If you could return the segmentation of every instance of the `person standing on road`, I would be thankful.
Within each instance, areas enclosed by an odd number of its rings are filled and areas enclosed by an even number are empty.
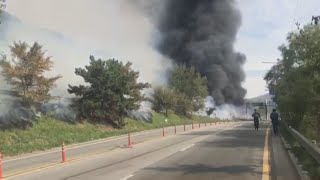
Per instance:
[[[277,112],[276,113],[276,109],[273,109],[273,111],[270,115],[270,118],[272,122],[273,130],[275,135],[278,135],[278,130],[279,120],[279,116]]]
[[[258,113],[256,109],[254,109],[254,113],[252,115],[254,122],[255,130],[257,130],[258,132],[259,126],[259,119],[261,119],[261,117],[259,113]]]

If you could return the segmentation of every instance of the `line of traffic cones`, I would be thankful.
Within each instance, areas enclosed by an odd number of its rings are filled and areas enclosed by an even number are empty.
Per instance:
[[[61,163],[65,163],[67,162],[66,151],[64,142],[62,142],[62,159]],[[2,155],[0,152],[0,180],[3,180],[2,163]],[[131,139],[131,135],[132,134],[128,133],[128,147],[131,148],[133,147],[133,143]],[[163,138],[165,135],[165,131],[163,126],[162,128],[162,134]],[[174,132],[176,135],[177,131],[176,126],[174,126]],[[192,129],[194,129],[194,124],[192,121]],[[184,123],[184,131],[186,131],[186,126]],[[201,125],[199,122],[199,127],[200,129]],[[210,124],[211,125],[212,125],[211,121]],[[205,126],[207,126],[206,124],[205,122]],[[213,123],[216,124],[216,122]],[[219,122],[218,122],[219,124],[221,123]],[[224,121],[223,123],[225,123]]]

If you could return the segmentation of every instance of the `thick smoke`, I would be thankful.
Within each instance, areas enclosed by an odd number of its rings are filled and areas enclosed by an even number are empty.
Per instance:
[[[241,23],[241,14],[237,8],[234,0],[173,0],[168,2],[158,25],[159,30],[162,35],[158,48],[161,53],[169,57],[177,64],[184,64],[188,66],[194,66],[202,75],[207,77],[209,90],[217,105],[228,104],[240,105],[243,101],[246,91],[241,85],[245,78],[245,75],[242,66],[246,59],[244,55],[235,51],[233,45],[236,39],[236,35]]]
[[[245,60],[244,55],[234,52],[233,45],[240,22],[240,14],[232,0],[141,0],[134,1],[128,0],[110,0],[106,1],[96,0],[89,1],[83,0],[72,0],[68,1],[60,0],[29,0],[27,1],[7,1],[7,12],[0,27],[0,53],[10,54],[8,47],[14,41],[25,41],[29,43],[36,41],[43,45],[49,56],[53,56],[54,70],[49,75],[60,74],[64,77],[57,82],[57,87],[51,93],[56,96],[70,96],[67,92],[67,85],[84,83],[81,78],[75,76],[74,69],[88,64],[88,55],[94,55],[100,58],[115,58],[133,62],[134,69],[140,71],[140,80],[149,82],[156,85],[161,85],[165,83],[167,70],[171,67],[167,57],[179,64],[185,64],[196,67],[209,81],[209,89],[217,104],[229,103],[240,104],[246,92],[241,86],[241,82],[245,79],[241,67]],[[13,99],[0,93],[0,122],[17,121],[28,121],[42,113],[50,112],[59,119],[74,121],[74,113],[62,103],[52,102],[34,110],[25,110]],[[149,114],[138,114],[134,112],[130,115],[140,119],[151,119]],[[10,87],[5,87],[5,83],[0,74],[0,89],[10,90]],[[157,49],[152,48],[156,43]]]
[[[133,68],[140,72],[139,80],[150,83],[154,85],[160,85],[165,83],[166,78],[165,74],[170,65],[160,53],[152,48],[153,41],[155,31],[155,27],[145,15],[135,8],[134,9],[130,0],[111,0],[105,1],[97,0],[93,0],[89,3],[85,0],[72,0],[68,1],[60,0],[42,0],[16,1],[7,1],[7,10],[2,18],[3,22],[0,26],[0,52],[10,56],[8,45],[12,45],[13,41],[25,41],[30,44],[36,41],[42,44],[47,56],[51,56],[54,63],[54,70],[48,73],[50,76],[59,74],[64,77],[57,81],[57,87],[52,90],[51,94],[55,96],[61,96],[67,98],[72,96],[67,92],[68,84],[76,85],[84,83],[82,79],[74,74],[74,68],[81,67],[89,63],[89,56],[93,55],[101,59],[115,58],[120,60],[133,62]],[[24,115],[26,113],[15,113],[13,109],[22,108],[20,104],[0,92],[0,124],[12,124],[12,122],[20,122],[20,120],[28,120],[33,119],[34,115],[30,116]],[[64,102],[51,102],[37,109],[36,112],[43,114],[48,112],[58,119],[74,121],[74,113],[68,108]],[[11,86],[9,88],[0,73],[0,89],[11,90]],[[26,110],[31,113],[30,109]]]

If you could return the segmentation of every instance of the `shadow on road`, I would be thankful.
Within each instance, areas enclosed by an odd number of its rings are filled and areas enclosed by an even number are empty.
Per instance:
[[[206,140],[199,143],[198,144],[198,145],[203,147],[218,148],[258,148],[263,149],[264,145],[264,143],[265,131],[244,130],[235,130],[231,132],[229,131],[228,131],[217,134],[215,139],[210,138]]]
[[[201,174],[206,173],[218,173],[239,174],[251,172],[253,174],[260,174],[262,173],[255,170],[259,167],[255,166],[239,165],[224,166],[216,167],[204,164],[193,164],[191,165],[178,165],[174,167],[154,167],[146,168],[143,170],[151,171],[170,172],[180,172],[184,174],[193,174],[197,173]]]
[[[269,126],[269,124],[264,123],[260,124],[259,132],[254,130],[254,125],[250,123],[238,127],[234,127],[236,128],[226,130],[221,132],[209,130],[203,131],[197,131],[189,132],[185,134],[179,134],[182,136],[197,136],[214,135],[226,137],[228,136],[233,137],[235,137],[235,134],[243,134],[248,135],[248,134],[253,135],[260,135],[260,134],[264,135],[265,132]],[[236,133],[235,132],[236,130]]]
[[[249,148],[263,148],[264,146],[264,141],[266,133],[267,125],[262,125],[262,129],[258,131],[255,131],[251,125],[252,124],[246,124],[246,125],[236,128],[217,133],[218,132],[212,131],[207,131],[191,132],[187,134],[182,134],[182,136],[186,136],[190,135],[199,136],[213,135],[216,137],[209,138],[201,142],[197,143],[198,146],[206,147],[219,148],[244,148],[242,147]]]

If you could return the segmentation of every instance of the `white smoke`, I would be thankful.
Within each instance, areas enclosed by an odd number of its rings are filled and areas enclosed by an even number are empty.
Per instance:
[[[58,81],[58,86],[53,90],[52,94],[62,96],[70,96],[67,91],[68,84],[76,85],[84,82],[82,79],[74,74],[74,69],[88,64],[90,55],[103,59],[114,58],[125,61],[129,61],[133,62],[133,68],[140,72],[140,80],[155,85],[160,85],[165,84],[166,78],[166,70],[171,67],[170,61],[165,57],[157,52],[154,46],[159,38],[158,29],[154,26],[156,25],[149,16],[157,16],[164,4],[162,0],[137,0],[137,4],[130,0],[108,0],[104,1],[100,0],[33,0],[11,0],[7,2],[7,10],[13,17],[6,21],[0,27],[0,52],[2,51],[9,55],[8,47],[14,41],[25,41],[29,43],[37,41],[44,46],[48,56],[52,56],[54,63],[54,68],[50,75],[55,75],[60,74],[64,77]],[[230,119],[234,116],[239,117],[243,115],[242,109],[231,105],[223,105],[216,108],[214,112],[218,118],[226,119]],[[211,100],[206,103],[207,107],[215,106],[214,101]],[[149,104],[143,103],[143,109],[149,109]],[[0,76],[0,84],[2,89],[4,84]],[[157,3],[156,7],[153,3]]]
[[[165,77],[166,69],[170,67],[170,63],[153,48],[156,30],[153,24],[140,9],[135,7],[132,3],[127,0],[109,0],[107,1],[95,0],[88,1],[84,0],[70,0],[66,1],[62,0],[30,0],[26,1],[20,0],[11,0],[7,2],[7,11],[18,18],[22,22],[9,22],[5,36],[5,41],[0,44],[2,48],[10,45],[14,41],[26,41],[29,43],[36,41],[43,45],[47,52],[54,62],[54,70],[49,74],[52,75],[60,74],[64,77],[58,81],[58,87],[54,89],[53,94],[67,96],[67,84],[77,85],[83,81],[74,74],[74,69],[88,64],[90,54],[102,59],[115,58],[120,60],[133,62],[133,68],[141,73],[139,80],[142,81],[160,85],[165,83]],[[8,47],[4,51],[8,53]]]
[[[221,119],[227,119],[229,120],[237,118],[244,119],[248,118],[248,116],[246,112],[246,108],[244,104],[244,106],[236,106],[229,104],[222,105],[218,106],[215,105],[215,103],[214,99],[210,96],[208,96],[205,103],[205,108],[215,108],[215,109],[212,114],[211,117],[213,117]],[[249,115],[249,110],[248,113]]]

